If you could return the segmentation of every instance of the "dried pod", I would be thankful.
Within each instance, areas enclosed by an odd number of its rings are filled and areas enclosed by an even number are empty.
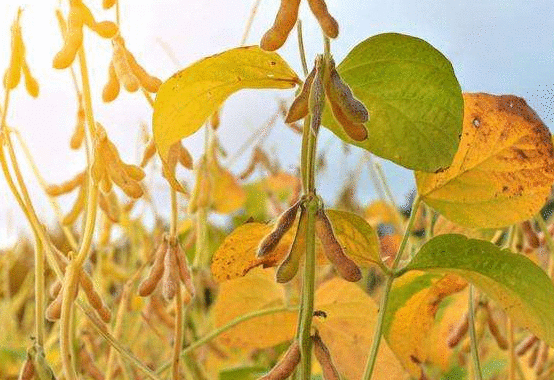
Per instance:
[[[78,51],[82,44],[83,36],[83,7],[78,5],[71,5],[68,16],[66,31],[64,35],[64,44],[62,48],[55,56],[53,62],[53,67],[57,69],[62,69],[66,68],[72,64]],[[61,17],[61,14],[57,17]]]
[[[164,236],[161,243],[157,249],[155,253],[154,261],[149,274],[147,278],[141,283],[138,289],[140,296],[145,297],[150,295],[154,291],[164,272],[164,260],[169,244],[168,240],[166,236]]]
[[[526,239],[527,244],[532,248],[538,248],[540,245],[540,240],[530,221],[528,220],[521,223],[521,227]]]
[[[120,221],[120,212],[119,203],[117,202],[117,198],[114,192],[111,192],[107,194],[101,193],[99,194],[98,203],[100,208],[112,223],[117,223]]]
[[[52,298],[55,298],[59,294],[62,287],[62,284],[57,278],[51,285],[49,289],[49,293]]]
[[[467,311],[458,322],[454,329],[450,334],[447,339],[447,343],[450,348],[453,348],[459,344],[462,339],[466,334],[468,330],[469,324],[469,317]]]
[[[521,356],[525,354],[528,350],[536,344],[539,340],[535,335],[529,335],[517,345],[515,349],[515,353],[519,356]]]
[[[19,23],[19,18],[22,11],[20,7],[16,18],[11,27],[11,50],[10,63],[4,75],[4,84],[5,88],[10,90],[15,88],[19,84],[21,76],[21,72],[24,62],[25,50],[21,34],[21,29]]]
[[[537,358],[533,366],[535,374],[538,376],[542,374],[545,368],[546,363],[548,359],[549,348],[547,344],[543,341],[542,340],[538,346],[540,347],[538,353]]]
[[[492,310],[491,310],[487,303],[488,312],[489,310],[487,321],[489,329],[499,348],[503,350],[508,350],[508,342],[506,338],[501,331],[496,321],[493,316]]]
[[[328,61],[328,71],[329,75],[326,86],[327,95],[331,103],[336,105],[349,120],[354,123],[366,123],[369,119],[369,114],[365,106],[362,102],[355,98],[349,86],[345,83],[343,81],[336,69],[334,60],[331,57]]]
[[[309,109],[309,102],[310,90],[317,71],[315,66],[305,79],[300,92],[295,98],[289,109],[285,118],[285,123],[292,123],[299,120],[303,118],[308,115]]]
[[[79,107],[77,113],[77,118],[75,128],[72,136],[70,141],[70,145],[71,149],[77,149],[81,146],[85,136],[85,112],[82,104],[81,97],[79,97]]]
[[[103,89],[102,96],[103,101],[107,103],[112,101],[116,99],[120,91],[120,83],[114,68],[113,62],[110,62],[108,73],[108,81]]]
[[[78,355],[80,363],[80,367],[83,372],[89,375],[92,379],[97,380],[104,380],[104,375],[99,369],[94,362],[94,361],[83,343],[78,351]]]
[[[25,60],[23,60],[22,66],[22,70],[24,75],[25,81],[25,87],[29,95],[35,98],[38,97],[39,93],[39,85],[35,78],[32,75]]]
[[[352,140],[357,141],[363,141],[368,138],[368,134],[367,130],[363,124],[359,123],[355,123],[348,119],[341,109],[337,105],[336,103],[329,101],[333,115],[335,119],[341,126],[345,132]]]
[[[127,59],[126,49],[123,45],[122,37],[112,39],[113,53],[112,62],[115,72],[119,80],[123,85],[128,92],[136,92],[140,88],[140,84],[137,78],[133,72],[131,68]]]
[[[301,208],[297,231],[289,252],[285,259],[279,266],[276,272],[276,281],[280,283],[286,283],[293,279],[298,271],[301,259],[306,249],[306,243],[305,241],[307,225],[306,214],[304,207]]]
[[[71,179],[58,185],[49,185],[45,188],[45,192],[50,196],[58,196],[70,192],[76,188],[84,183],[85,176],[86,172],[81,172]]]
[[[257,155],[256,156],[256,152],[257,146],[254,150],[249,163],[246,169],[239,175],[239,179],[244,180],[248,179],[253,173],[256,168],[258,164],[259,159]]]
[[[111,313],[107,306],[105,305],[100,296],[95,289],[91,278],[85,271],[81,270],[79,277],[79,281],[82,288],[88,300],[90,305],[95,309],[97,313],[104,322],[107,323],[111,320]]]
[[[317,332],[312,338],[314,345],[314,353],[317,359],[320,364],[322,369],[323,379],[328,380],[341,380],[337,370],[332,361],[332,359],[328,349],[324,343],[321,339]]]
[[[171,241],[170,246],[165,256],[164,263],[164,271],[162,281],[162,293],[165,299],[169,300],[173,299],[176,293],[179,286],[179,267],[175,253],[174,247],[177,242],[175,241]]]
[[[65,215],[61,223],[65,225],[70,225],[74,223],[83,210],[85,206],[86,200],[86,196],[85,191],[83,186],[81,186],[74,204],[69,213]]]
[[[50,303],[46,309],[45,314],[46,318],[50,321],[54,321],[59,319],[61,315],[62,302],[63,298],[62,297],[62,293],[61,288],[55,299]]]
[[[335,38],[338,36],[339,30],[337,21],[329,14],[325,1],[326,0],[308,0],[309,7],[314,15],[318,21],[323,31],[327,37],[331,38]]]
[[[35,370],[33,361],[29,354],[28,354],[26,359],[24,362],[19,374],[18,379],[19,380],[33,380],[35,377]]]
[[[309,98],[309,109],[311,117],[311,123],[310,125],[313,133],[317,134],[321,123],[321,119],[325,103],[325,93],[323,81],[323,76],[322,57],[318,57],[316,64],[316,73],[312,85],[310,89]]]
[[[301,204],[301,201],[298,201],[292,206],[283,213],[281,215],[277,221],[272,231],[262,239],[258,248],[257,255],[258,258],[262,257],[270,253],[275,249],[283,235],[291,228],[295,221],[297,212]]]
[[[115,36],[118,32],[118,27],[114,22],[108,21],[96,22],[89,8],[85,4],[81,2],[80,5],[82,14],[83,22],[86,26],[103,38],[111,38]]]
[[[286,352],[281,360],[273,367],[269,373],[262,377],[258,380],[284,380],[291,375],[294,370],[300,361],[301,357],[299,344],[297,340],[294,340],[291,344],[289,348]]]
[[[152,93],[156,93],[159,89],[162,83],[160,79],[156,77],[152,76],[145,71],[143,67],[139,65],[133,55],[125,48],[126,59],[134,75],[138,80],[143,88],[147,91]]]
[[[533,349],[530,354],[528,358],[528,365],[530,368],[534,366],[537,361],[538,356],[540,348],[541,346],[539,341],[539,344],[534,345]]]
[[[361,270],[352,260],[345,255],[342,247],[335,237],[331,223],[323,209],[319,209],[317,212],[315,226],[317,235],[321,242],[326,256],[334,266],[341,277],[348,281],[355,282],[361,280]]]
[[[145,149],[140,165],[140,167],[144,168],[157,151],[154,139],[151,139]]]
[[[172,249],[174,249],[174,254],[177,260],[177,264],[179,269],[179,276],[182,282],[190,295],[191,296],[195,296],[195,289],[194,285],[188,264],[187,265],[187,260],[185,255],[181,248],[180,243],[179,245],[178,241]]]
[[[279,49],[285,42],[290,32],[296,23],[298,15],[300,0],[281,0],[281,3],[273,25],[264,35],[260,43],[261,48],[267,51],[273,51]]]

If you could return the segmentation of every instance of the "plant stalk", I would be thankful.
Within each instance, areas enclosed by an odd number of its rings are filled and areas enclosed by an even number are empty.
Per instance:
[[[482,372],[479,358],[478,347],[475,325],[474,295],[474,288],[473,284],[469,284],[469,299],[468,303],[469,319],[469,329],[471,349],[471,354],[472,358],[474,375],[476,380],[482,380]]]

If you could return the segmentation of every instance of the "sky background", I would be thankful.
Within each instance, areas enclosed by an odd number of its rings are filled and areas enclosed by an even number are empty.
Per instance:
[[[377,0],[367,1],[326,0],[330,11],[340,24],[340,36],[331,43],[336,62],[341,61],[356,44],[373,35],[385,32],[399,32],[423,38],[440,51],[451,61],[463,91],[523,96],[550,128],[554,122],[554,2],[550,0],[477,0],[455,1],[420,0]],[[52,69],[52,57],[63,46],[54,12],[60,0],[1,0],[0,5],[0,72],[4,72],[9,62],[10,26],[19,5],[23,6],[22,25],[29,66],[40,84],[40,97],[32,100],[21,85],[12,93],[7,117],[8,125],[19,130],[32,152],[44,177],[51,183],[62,182],[84,169],[84,151],[72,151],[68,144],[74,127],[77,103],[69,70]],[[238,46],[254,0],[121,0],[121,32],[128,48],[147,71],[165,80],[176,71],[202,58]],[[142,151],[139,147],[141,123],[150,126],[151,108],[140,93],[129,94],[123,90],[115,102],[104,104],[101,100],[101,92],[107,78],[107,70],[112,51],[109,41],[86,32],[85,41],[93,95],[93,106],[96,119],[103,124],[126,162],[137,162]],[[277,99],[292,100],[293,90],[277,91],[243,91],[232,96],[223,107],[220,138],[225,149],[232,155],[256,129],[262,126],[277,111]],[[320,149],[327,150],[329,169],[318,178],[318,187],[326,200],[331,202],[354,168],[362,151],[354,146],[345,157],[341,142],[325,129],[320,138]],[[279,121],[263,146],[279,158],[285,170],[293,172],[299,160],[300,138]],[[26,229],[26,223],[4,181],[0,175],[0,247],[13,243],[18,233]],[[256,44],[272,23],[279,5],[278,0],[262,0],[246,44]],[[412,172],[383,161],[386,174],[398,203],[402,203],[414,184]],[[318,25],[303,0],[300,15],[303,22],[308,63],[323,49]],[[53,223],[53,213],[21,154],[20,162],[38,212],[46,223]],[[302,73],[294,31],[279,52],[297,73]],[[365,168],[359,179],[358,200],[365,205],[376,196]],[[115,19],[114,11],[101,9],[102,0],[84,0],[98,20]],[[202,132],[183,141],[196,159],[202,154]],[[155,181],[155,195],[162,210],[168,210],[165,183],[158,177]],[[233,163],[231,170],[236,173],[245,168],[249,154]],[[172,62],[162,47],[163,43],[171,48],[178,63]],[[66,196],[61,204],[66,211],[71,206],[73,199]]]

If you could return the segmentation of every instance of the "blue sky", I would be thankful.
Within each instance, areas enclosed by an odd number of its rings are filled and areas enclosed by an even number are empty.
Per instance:
[[[464,91],[524,96],[549,127],[554,124],[554,3],[550,0],[505,1],[495,0],[446,1],[428,0],[381,0],[363,1],[327,0],[328,7],[340,24],[340,36],[331,44],[337,63],[359,42],[374,34],[393,31],[412,35],[425,39],[450,59]],[[69,72],[51,69],[51,60],[61,43],[54,16],[58,0],[10,1],[0,4],[0,71],[6,70],[9,58],[9,26],[18,5],[24,5],[23,32],[29,64],[41,84],[41,95],[38,100],[29,99],[21,88],[14,92],[7,123],[19,130],[32,150],[47,181],[55,183],[69,178],[84,167],[83,153],[71,151],[68,146],[75,118],[75,99]],[[182,68],[203,57],[237,46],[254,1],[212,0],[121,0],[122,32],[129,48],[147,70],[165,79],[178,69],[161,47],[160,40],[170,46]],[[126,161],[137,162],[140,151],[137,144],[141,122],[150,125],[151,111],[146,102],[139,95],[123,93],[113,104],[104,105],[99,98],[105,81],[111,49],[109,43],[87,34],[87,50],[91,75],[95,115],[104,125]],[[223,109],[220,137],[225,149],[233,154],[250,134],[269,119],[277,107],[277,99],[291,99],[292,91],[253,92],[245,91],[231,97]],[[325,199],[331,200],[356,164],[361,151],[354,147],[346,158],[340,144],[328,131],[320,137],[320,145],[328,145],[330,169],[319,178],[319,187]],[[285,169],[292,171],[297,164],[300,146],[299,139],[282,124],[277,124],[264,146],[280,158]],[[0,199],[0,247],[27,224],[10,194]],[[262,0],[246,44],[256,44],[272,22],[279,4],[278,0]],[[309,63],[322,49],[320,31],[306,5],[300,8]],[[413,185],[412,173],[384,161],[387,176],[400,203]],[[45,216],[45,221],[53,221],[50,208],[27,167],[22,165],[40,214]],[[296,37],[293,33],[279,53],[300,73]],[[364,204],[375,196],[368,174],[364,169],[357,198]],[[198,158],[202,150],[202,135],[198,133],[183,142]],[[85,0],[98,19],[113,19],[113,12],[102,11],[99,0]],[[167,208],[163,179],[156,178],[154,190],[162,209]],[[245,167],[247,156],[237,161],[232,170],[237,172]],[[8,192],[3,177],[0,177],[0,192]],[[63,201],[67,209],[73,200]]]

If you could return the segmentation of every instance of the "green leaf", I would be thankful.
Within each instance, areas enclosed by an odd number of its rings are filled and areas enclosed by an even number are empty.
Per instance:
[[[243,367],[239,367],[228,369],[222,370],[219,374],[219,380],[255,380],[262,376],[267,371],[267,367],[255,366],[245,366]]]
[[[166,160],[170,146],[181,139],[191,135],[199,129],[211,114],[217,110],[230,95],[242,89],[285,89],[292,88],[300,82],[296,74],[277,53],[263,51],[257,46],[237,48],[203,59],[178,72],[160,86],[154,105],[153,122],[153,134],[160,156]]]
[[[432,239],[421,248],[412,261],[403,271],[422,270],[430,272],[446,272],[459,275],[475,285],[501,306],[517,324],[528,329],[549,345],[554,345],[554,308],[552,304],[554,297],[554,287],[552,281],[545,272],[525,256],[513,253],[506,249],[502,249],[487,241],[468,239],[464,236],[451,234],[438,236]]]
[[[322,123],[344,141],[361,147],[377,155],[390,160],[407,168],[430,172],[449,166],[457,149],[462,128],[463,104],[461,89],[450,62],[435,48],[421,39],[396,33],[387,33],[371,37],[357,45],[337,68],[344,81],[350,85],[355,96],[365,104],[370,114],[370,120],[366,124],[369,134],[369,138],[362,142],[351,141],[333,117],[328,106]]]

